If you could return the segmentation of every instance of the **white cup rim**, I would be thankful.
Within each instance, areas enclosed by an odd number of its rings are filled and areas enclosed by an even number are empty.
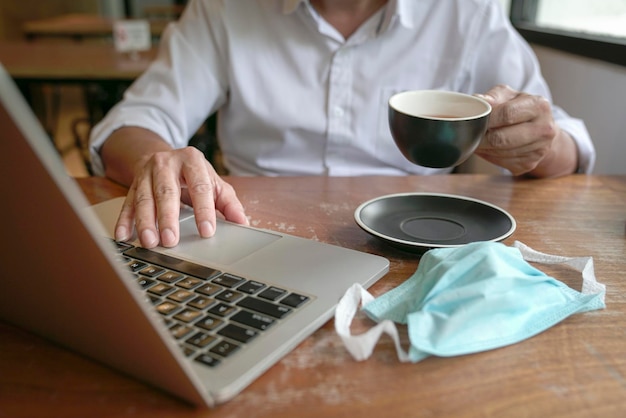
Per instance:
[[[457,92],[441,90],[409,90],[397,93],[390,97],[388,103],[391,108],[398,112],[414,117],[428,119],[449,121],[462,120],[470,120],[482,118],[490,114],[492,109],[491,105],[485,100],[476,96]],[[441,117],[448,112],[451,113],[461,113],[463,116],[449,117]]]

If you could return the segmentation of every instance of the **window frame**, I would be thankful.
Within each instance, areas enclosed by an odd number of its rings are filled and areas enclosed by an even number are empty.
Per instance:
[[[626,67],[626,39],[617,37],[606,36],[542,27],[535,24],[539,0],[510,0],[510,19],[514,26],[523,37],[530,43],[545,46],[577,55],[599,60]]]

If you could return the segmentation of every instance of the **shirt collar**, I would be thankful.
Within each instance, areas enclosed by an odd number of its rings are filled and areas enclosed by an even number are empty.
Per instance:
[[[410,29],[416,26],[415,17],[424,13],[424,7],[422,7],[420,11],[420,5],[424,6],[422,3],[414,0],[390,0],[388,4],[389,9],[388,18],[390,23],[397,18],[401,25]],[[385,22],[387,26],[389,24]]]
[[[388,8],[385,19],[383,23],[382,30],[386,29],[390,24],[398,19],[401,25],[407,28],[411,28],[415,27],[415,22],[414,17],[417,15],[419,3],[414,0],[389,0],[389,1],[386,7]],[[283,0],[283,6],[282,8],[283,14],[290,14],[296,11],[300,4],[310,4],[310,0]]]

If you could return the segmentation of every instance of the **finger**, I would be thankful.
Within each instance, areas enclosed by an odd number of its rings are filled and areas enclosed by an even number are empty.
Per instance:
[[[245,213],[244,207],[238,198],[233,187],[229,184],[220,179],[220,186],[217,191],[215,206],[222,213],[227,220],[240,224],[249,225],[249,221]]]
[[[130,189],[124,201],[115,226],[115,240],[120,241],[127,241],[131,239],[134,225],[134,184]]]
[[[489,129],[486,133],[484,138],[478,148],[482,151],[490,152],[495,155],[520,153],[522,155],[528,152],[533,152],[538,149],[549,148],[552,136],[539,134],[544,131],[540,125],[531,122],[497,128]]]
[[[516,97],[520,93],[507,85],[497,85],[485,93],[476,95],[488,101],[492,106],[496,106],[511,100]]]
[[[489,124],[488,128],[495,128],[524,122],[533,115],[528,113],[529,109],[532,109],[532,102],[530,99],[531,96],[520,92],[506,85],[497,85],[484,94],[477,95],[483,98],[491,104],[492,110],[489,120]]]
[[[549,148],[551,142],[557,134],[557,127],[552,118],[548,103],[548,105],[535,111],[535,117],[529,116],[530,120],[514,123],[506,124],[502,126],[489,128],[478,147],[483,150],[516,150],[524,147],[539,148]]]
[[[523,157],[531,155],[544,154],[549,148],[549,142],[537,141],[530,141],[516,146],[492,148],[480,148],[476,150],[482,154],[488,154],[496,157],[519,156]]]
[[[216,220],[215,195],[215,185],[219,178],[216,172],[201,153],[193,148],[189,148],[186,152],[186,156],[182,174],[184,182],[186,186],[186,193],[193,208],[197,227],[200,236],[207,238],[213,236],[215,232]]]
[[[489,129],[545,120],[547,120],[543,115],[550,115],[549,103],[539,96],[533,96],[525,94],[520,94],[516,98],[496,107],[492,113],[489,123]]]
[[[551,140],[543,140],[532,136],[533,131],[529,124],[512,126],[493,130],[487,133],[485,141],[486,144],[497,144],[497,146],[482,145],[476,150],[476,154],[493,163],[508,169],[514,174],[520,174],[533,170],[549,151]]]
[[[132,202],[134,209],[134,215],[135,226],[139,240],[142,246],[146,248],[152,248],[158,245],[159,241],[158,233],[156,225],[156,211],[155,202],[152,190],[152,181],[151,176],[141,173],[134,178],[136,186]]]
[[[167,247],[172,247],[178,244],[179,240],[179,223],[181,187],[180,176],[180,158],[185,158],[179,153],[175,153],[175,158],[172,158],[172,153],[166,154],[157,154],[153,157],[154,165],[152,172],[152,191],[154,198],[154,208],[156,211],[157,222],[159,234],[158,237],[162,246]]]

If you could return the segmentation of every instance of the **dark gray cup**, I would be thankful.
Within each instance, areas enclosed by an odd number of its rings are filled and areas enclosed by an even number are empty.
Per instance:
[[[454,92],[430,90],[408,91],[396,94],[389,99],[389,123],[392,136],[398,148],[407,159],[417,165],[435,168],[444,168],[456,166],[462,163],[474,152],[486,131],[491,108],[488,102],[478,97]]]

